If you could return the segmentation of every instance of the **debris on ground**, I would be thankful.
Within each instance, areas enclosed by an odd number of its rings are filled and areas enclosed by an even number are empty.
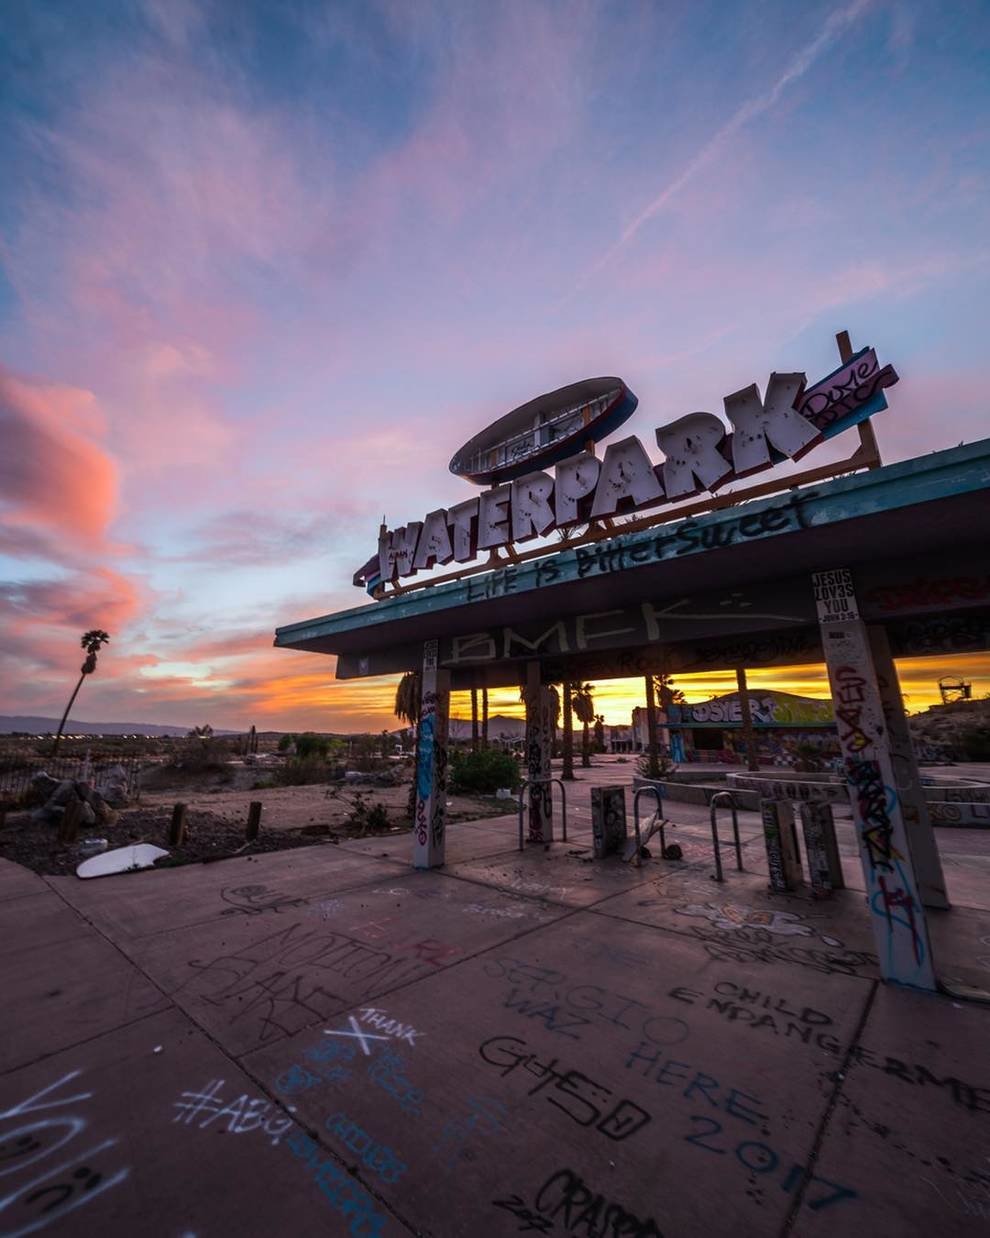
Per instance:
[[[165,867],[219,859],[247,849],[254,853],[264,853],[317,844],[321,841],[335,842],[351,833],[345,828],[337,827],[335,834],[321,838],[299,831],[265,831],[263,825],[259,837],[245,847],[245,820],[228,820],[212,811],[189,811],[186,837],[181,847],[173,847],[168,860],[158,862]],[[37,819],[33,812],[8,813],[0,834],[0,855],[43,875],[73,875],[79,863],[86,858],[86,838],[70,844],[58,844],[56,830],[45,820]],[[151,808],[134,808],[115,813],[115,821],[101,826],[108,848],[114,849],[142,842],[167,847],[171,810],[165,806]]]

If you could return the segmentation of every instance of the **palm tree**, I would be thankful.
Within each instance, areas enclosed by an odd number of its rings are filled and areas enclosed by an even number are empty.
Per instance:
[[[80,643],[87,656],[81,668],[80,678],[69,700],[68,704],[60,722],[53,746],[53,755],[57,752],[62,734],[69,714],[84,680],[86,676],[94,672],[97,664],[97,655],[102,646],[110,640],[109,633],[99,629],[94,629],[83,634]]]
[[[407,814],[411,822],[415,817],[417,787],[417,774],[419,762],[419,723],[421,710],[422,684],[420,673],[413,671],[404,673],[397,686],[393,712],[395,716],[409,725],[415,727],[415,744],[413,773],[407,805]]]
[[[476,687],[472,687],[470,691],[471,703],[471,720],[472,724],[471,739],[471,751],[475,753],[478,751],[479,743],[479,722],[478,699],[478,692]]]
[[[413,670],[404,674],[397,685],[393,712],[396,717],[407,722],[411,726],[417,726],[419,721],[421,705],[421,684],[420,675]]]
[[[582,724],[583,728],[582,741],[582,768],[591,767],[589,727],[594,722],[595,714],[593,697],[594,687],[591,683],[574,684],[572,699],[572,708],[574,714]]]
[[[487,687],[482,687],[482,721],[481,740],[482,748],[487,750],[488,746],[488,730],[489,712],[488,691]]]
[[[563,735],[562,768],[561,776],[563,780],[574,780],[573,753],[573,740],[572,681],[566,680],[563,684]]]

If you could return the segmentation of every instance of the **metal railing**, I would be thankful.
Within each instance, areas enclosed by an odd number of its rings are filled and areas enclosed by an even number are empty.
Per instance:
[[[523,799],[525,788],[534,785],[544,785],[556,783],[560,787],[561,795],[562,821],[562,841],[567,842],[567,828],[566,789],[562,780],[552,777],[548,779],[521,779],[518,795],[518,807],[519,851],[525,850],[524,827],[524,808]]]
[[[737,868],[738,871],[743,871],[738,821],[738,812],[733,794],[728,791],[720,791],[713,795],[710,802],[710,813],[716,873],[713,879],[719,882],[724,882],[717,821],[717,812],[719,804],[727,801],[731,810]]]

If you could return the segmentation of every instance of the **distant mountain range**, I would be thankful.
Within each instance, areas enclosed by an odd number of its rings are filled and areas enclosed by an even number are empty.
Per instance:
[[[107,735],[184,736],[193,728],[128,722],[123,723],[86,722],[71,719],[65,726],[65,734]],[[56,733],[60,719],[37,716],[0,716],[0,734],[9,734],[13,732],[23,732],[31,734]],[[217,731],[217,735],[237,733]]]
[[[65,728],[66,735],[133,735],[157,737],[185,737],[193,728],[133,722],[86,722],[70,719]],[[53,734],[58,730],[59,719],[39,716],[0,716],[0,734],[10,734],[16,732],[31,734]],[[522,739],[525,734],[525,722],[521,719],[497,714],[489,717],[489,735],[491,739],[511,740]],[[450,738],[457,740],[469,740],[471,736],[471,719],[450,718]],[[240,735],[245,732],[217,729],[214,733],[218,736]],[[259,738],[278,736],[286,732],[259,732]],[[328,735],[343,735],[335,732],[322,732]],[[401,734],[401,728],[390,733],[396,735]]]

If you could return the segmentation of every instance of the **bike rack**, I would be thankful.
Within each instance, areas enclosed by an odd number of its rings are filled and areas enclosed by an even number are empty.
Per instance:
[[[523,797],[525,789],[532,784],[541,785],[556,783],[560,787],[562,815],[562,841],[567,843],[567,812],[566,789],[563,781],[559,778],[552,777],[548,779],[521,779],[518,795],[518,806],[519,850],[523,851],[525,847],[523,818],[524,814]]]
[[[721,859],[717,820],[717,811],[719,804],[727,801],[731,810],[735,849],[736,853],[737,871],[743,871],[737,809],[732,791],[720,791],[713,795],[710,802],[710,813],[716,873],[713,879],[717,882],[724,882]]]
[[[665,833],[664,827],[666,822],[662,815],[663,806],[661,793],[656,786],[645,785],[638,788],[634,793],[634,823],[636,844],[635,867],[641,867],[641,838],[639,808],[639,797],[644,793],[653,793],[657,802],[657,813],[660,817],[659,829],[661,844],[661,856],[665,857],[666,850]]]

